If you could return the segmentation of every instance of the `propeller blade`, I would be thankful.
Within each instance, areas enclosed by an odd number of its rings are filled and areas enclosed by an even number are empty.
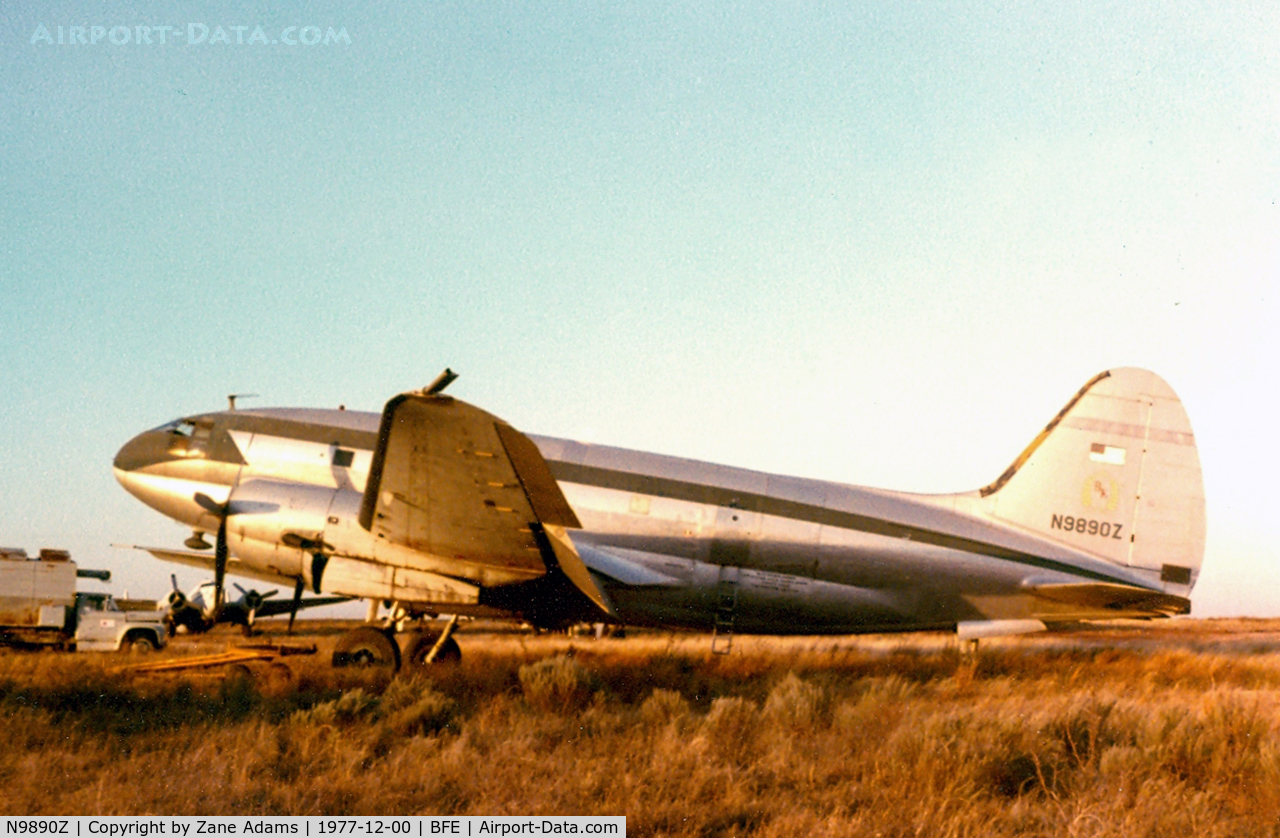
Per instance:
[[[201,508],[218,517],[219,521],[215,547],[215,596],[213,614],[215,622],[222,609],[225,599],[224,586],[228,553],[226,530],[228,517],[231,512],[229,498],[227,503],[219,503],[203,492],[197,492],[193,499]]]
[[[171,574],[171,580],[172,590],[167,595],[165,600],[166,604],[170,610],[175,610],[180,608],[186,604],[186,597],[180,589],[176,578],[176,574]]]
[[[194,494],[194,500],[199,506],[212,514],[221,517],[225,517],[227,510],[227,504],[221,504],[215,501],[209,496],[202,492]]]
[[[214,610],[215,618],[222,607],[224,600],[224,587],[228,554],[226,530],[226,520],[225,516],[221,519],[217,535],[215,553],[215,597]]]
[[[233,583],[233,586],[240,592],[242,596],[247,596],[248,592],[238,583]]]
[[[260,595],[263,600],[274,596],[279,593],[279,589],[273,589],[269,591]]]
[[[290,615],[287,630],[287,634],[292,635],[296,615],[301,601],[305,586],[304,580],[302,576],[298,576],[296,580],[291,605]]]

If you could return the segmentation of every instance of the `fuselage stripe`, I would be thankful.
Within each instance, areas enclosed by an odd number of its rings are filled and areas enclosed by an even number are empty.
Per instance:
[[[1061,572],[1083,578],[1135,587],[1132,579],[1107,574],[1060,561],[979,541],[831,508],[727,488],[562,461],[547,460],[553,475],[558,481],[716,506],[738,508],[752,512],[894,538],[908,539],[917,542],[1013,562],[1041,569]]]

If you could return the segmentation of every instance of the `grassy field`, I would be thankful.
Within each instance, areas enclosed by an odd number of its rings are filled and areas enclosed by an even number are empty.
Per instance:
[[[0,812],[7,814],[626,814],[630,835],[729,836],[1278,835],[1280,825],[1280,622],[1188,621],[987,642],[976,656],[962,656],[942,637],[735,639],[732,655],[712,657],[708,637],[648,633],[612,640],[463,632],[464,663],[426,675],[397,676],[327,667],[335,630],[314,622],[305,641],[319,644],[319,656],[288,659],[291,675],[132,674],[114,669],[126,661],[110,655],[0,652]],[[204,638],[180,638],[165,656],[217,651],[241,638],[221,631]]]

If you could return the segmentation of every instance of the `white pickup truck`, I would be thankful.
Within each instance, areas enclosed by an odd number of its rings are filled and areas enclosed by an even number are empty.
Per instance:
[[[126,612],[117,607],[112,596],[106,593],[84,593],[75,591],[77,577],[109,579],[109,572],[78,570],[65,551],[43,549],[37,559],[30,559],[22,549],[0,548],[0,645],[27,647],[43,646],[82,651],[118,651],[149,652],[163,647],[168,639],[161,612]]]

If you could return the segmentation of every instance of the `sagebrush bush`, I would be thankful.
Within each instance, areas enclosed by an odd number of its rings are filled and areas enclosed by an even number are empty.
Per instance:
[[[763,707],[763,716],[766,721],[799,729],[805,729],[821,725],[827,712],[829,702],[826,692],[821,686],[804,681],[793,672],[788,674],[772,688]]]
[[[690,712],[689,702],[678,692],[660,688],[654,690],[648,698],[644,700],[639,709],[642,722],[652,728],[658,728],[670,723],[682,721],[688,717]]]
[[[448,728],[455,717],[458,704],[452,699],[436,691],[427,689],[411,704],[396,710],[388,717],[387,724],[394,733],[404,736],[437,733]]]
[[[703,730],[715,753],[727,761],[740,766],[756,756],[761,726],[761,716],[758,706],[748,699],[734,696],[715,698],[703,722]]]
[[[364,716],[372,716],[376,714],[380,701],[378,697],[367,693],[360,687],[342,694],[339,698],[318,704],[308,709],[295,712],[290,719],[291,723],[298,725],[342,725],[349,724]]]
[[[535,709],[555,713],[571,713],[582,709],[591,701],[594,680],[588,671],[573,658],[561,655],[547,658],[519,668],[518,675],[525,700]]]

